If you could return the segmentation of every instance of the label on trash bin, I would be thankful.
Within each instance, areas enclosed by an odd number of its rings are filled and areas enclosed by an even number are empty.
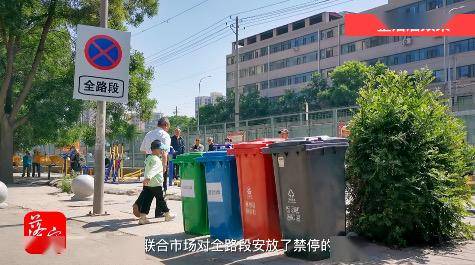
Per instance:
[[[283,156],[278,156],[278,166],[283,168],[285,165],[285,161]]]
[[[287,204],[285,207],[286,222],[296,222],[300,223],[302,218],[301,215],[300,207],[297,203],[297,200],[296,200],[294,191],[290,188],[287,194]]]
[[[223,202],[222,189],[221,183],[219,182],[215,183],[206,183],[207,192],[207,196],[208,202]]]
[[[194,180],[183,180],[182,178],[181,183],[181,195],[182,197],[195,198],[194,185]]]

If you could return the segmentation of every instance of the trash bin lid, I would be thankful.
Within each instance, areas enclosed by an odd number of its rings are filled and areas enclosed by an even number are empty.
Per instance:
[[[196,161],[194,160],[198,157],[201,157],[204,153],[205,152],[192,152],[180,155],[179,155],[174,159],[171,161],[174,163],[191,163]]]
[[[271,144],[284,141],[284,139],[278,138],[261,138],[263,139],[258,139],[253,141],[247,142],[237,143],[233,145],[233,149],[231,149],[227,150],[228,154],[247,154],[252,153],[261,152],[261,149],[270,145]]]
[[[227,151],[212,151],[204,153],[202,157],[198,157],[197,156],[196,161],[202,163],[218,161],[229,161],[234,159],[234,157],[233,155],[229,155],[228,156]]]
[[[348,142],[347,138],[331,137],[324,135],[322,136],[303,137],[288,139],[287,141],[270,144],[267,149],[266,147],[263,153],[269,153],[273,152],[286,151],[297,148],[303,150],[309,150],[317,148],[335,146],[348,146]]]

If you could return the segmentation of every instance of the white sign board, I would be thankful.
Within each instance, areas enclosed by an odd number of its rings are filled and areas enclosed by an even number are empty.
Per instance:
[[[221,183],[219,182],[215,183],[206,183],[207,193],[207,198],[208,202],[223,202],[222,189]]]
[[[182,179],[181,182],[181,196],[184,197],[191,198],[195,198],[194,185],[194,180],[188,180]]]
[[[126,103],[128,102],[129,70],[130,40],[130,32],[123,32],[104,28],[81,25],[77,25],[77,32],[74,87],[73,98],[77,99]]]

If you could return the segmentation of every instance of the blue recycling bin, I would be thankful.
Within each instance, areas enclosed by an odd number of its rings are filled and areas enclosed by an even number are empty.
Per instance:
[[[230,239],[242,239],[242,228],[239,193],[237,175],[236,162],[235,157],[231,155],[227,155],[226,151],[213,151],[205,153],[202,157],[197,158],[196,161],[204,164],[207,194],[208,208],[208,215],[210,231],[210,237],[221,240]]]

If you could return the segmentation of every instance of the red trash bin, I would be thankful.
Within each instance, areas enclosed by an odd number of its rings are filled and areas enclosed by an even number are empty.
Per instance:
[[[243,238],[251,240],[278,240],[281,247],[281,234],[279,220],[279,215],[274,175],[272,158],[270,154],[263,154],[262,149],[273,143],[283,141],[282,139],[259,139],[259,140],[234,144],[233,149],[228,149],[228,154],[235,155],[237,166],[239,191],[241,206],[241,212],[243,232]]]

